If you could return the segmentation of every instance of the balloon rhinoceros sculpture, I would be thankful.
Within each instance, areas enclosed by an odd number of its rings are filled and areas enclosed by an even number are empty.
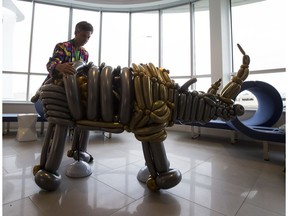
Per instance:
[[[121,133],[125,131],[134,133],[137,140],[141,142],[146,163],[137,176],[138,180],[146,183],[148,188],[153,191],[172,188],[180,182],[182,177],[179,170],[170,168],[163,142],[167,136],[165,128],[173,125],[176,121],[188,123],[197,122],[204,124],[213,119],[220,118],[227,121],[245,113],[243,106],[234,104],[234,100],[239,92],[242,84],[249,74],[249,66],[250,60],[239,44],[238,46],[243,55],[243,62],[238,72],[226,86],[221,90],[220,94],[217,93],[221,80],[213,84],[206,93],[193,90],[192,92],[188,90],[189,86],[197,81],[192,78],[180,87],[174,81],[170,79],[168,70],[156,67],[151,63],[138,65],[134,64],[130,67],[119,68],[119,66],[115,69],[102,63],[99,68],[91,63],[75,62],[74,67],[78,73],[48,80],[40,89],[40,99],[43,105],[44,112],[49,124],[46,133],[40,159],[40,164],[35,166],[33,170],[36,184],[42,189],[50,191],[56,190],[61,182],[61,175],[57,172],[62,159],[68,129],[74,128],[72,147],[66,155],[74,158],[75,162],[67,169],[66,175],[73,177],[83,177],[92,174],[89,164],[94,158],[87,151],[88,136],[90,130],[96,130],[113,133]]]

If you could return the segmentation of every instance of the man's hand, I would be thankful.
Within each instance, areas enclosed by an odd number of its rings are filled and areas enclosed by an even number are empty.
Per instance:
[[[62,73],[63,74],[69,74],[74,75],[72,74],[76,73],[75,69],[72,67],[73,63],[74,62],[68,62],[70,63],[65,63],[56,65],[55,69]]]

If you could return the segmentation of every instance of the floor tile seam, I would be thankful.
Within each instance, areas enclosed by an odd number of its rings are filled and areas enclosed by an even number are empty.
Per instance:
[[[191,172],[197,173],[192,170],[194,169],[198,166],[199,166],[204,163],[208,161],[211,157],[214,157],[212,156],[210,157],[209,158],[209,159],[196,164],[188,170],[187,171],[182,173],[182,175],[186,174],[187,173],[193,171]]]
[[[194,167],[191,171],[191,172],[201,175],[205,176],[210,177],[215,180],[220,181],[222,181],[233,185],[237,185],[230,182],[224,179],[221,179],[221,178],[208,175],[195,171],[195,169]],[[252,182],[254,182],[253,185],[253,187],[255,183],[258,179],[259,177],[259,173],[258,175],[255,175],[255,180]],[[242,187],[249,188],[249,186],[242,186],[238,185],[239,186]],[[233,177],[232,175],[231,177]],[[236,178],[235,176],[234,178]],[[240,176],[239,178],[241,178]],[[245,178],[244,176],[243,178]]]
[[[112,187],[104,182],[95,178],[92,176],[91,176],[93,179],[103,184],[108,187],[114,191],[116,191],[121,194],[129,198],[130,199],[132,199],[132,202],[130,202],[115,212],[113,214],[119,211],[123,208],[128,206],[133,203],[139,199],[143,198],[144,196],[137,199],[134,198],[120,191],[116,188]],[[34,206],[36,206],[37,209],[41,211],[41,214],[42,212],[44,216],[46,216],[46,214],[44,210],[43,210],[35,203],[33,201],[30,197],[34,195],[32,194],[26,197],[25,198],[28,198],[30,199]],[[22,199],[20,199],[18,200],[24,199],[24,198],[20,198]]]
[[[26,198],[30,198],[28,197],[34,194],[32,194],[25,197],[22,197],[18,199],[14,199],[8,202],[4,202],[4,200],[2,197],[2,206],[14,203],[15,202],[23,200]]]
[[[6,175],[9,174],[8,170],[4,168],[6,167],[2,166],[2,176],[3,177]],[[6,173],[3,172],[4,170]],[[2,177],[2,181],[3,181],[3,178]]]
[[[250,192],[250,188],[253,188],[251,187],[247,187],[231,183],[231,182],[223,180],[224,179],[221,179],[209,176],[204,174],[198,173],[192,170],[189,172],[193,172],[195,174],[203,176],[210,178],[212,178],[210,179],[216,181],[221,182],[225,182],[223,183],[228,184],[234,187],[240,188],[245,190],[249,190],[249,192],[247,194],[251,193]],[[187,174],[187,172],[184,173]]]
[[[9,175],[18,173],[22,171],[24,170],[22,169],[30,169],[31,171],[32,177],[33,175],[33,168],[35,165],[31,166],[29,166],[22,168],[17,169],[12,171],[13,172],[10,172],[6,169],[3,167],[7,173],[5,175],[3,172],[3,177]],[[29,176],[31,176],[27,174],[27,178]]]
[[[226,182],[230,184],[233,184],[229,182],[219,178],[215,177],[214,177],[200,173],[196,172],[195,169],[199,166],[209,161],[209,160],[206,161],[201,163],[196,165],[196,166],[190,169],[190,172],[196,173],[197,174],[205,176],[210,177],[213,179],[220,181],[222,181]],[[260,172],[256,175],[255,176],[255,181],[253,185],[254,187],[255,185],[255,184],[258,180],[262,172]],[[189,171],[185,172],[186,173]],[[235,185],[234,183],[233,185]]]
[[[96,170],[98,169],[95,169],[91,171],[93,172],[92,173],[91,177],[94,177],[96,180],[96,176],[110,173],[113,173],[113,171],[120,169],[129,165],[132,165],[136,167],[140,167],[136,165],[133,163],[137,163],[135,162],[133,162],[116,168],[109,167],[104,164],[97,162],[93,161],[92,163],[97,163],[97,164],[102,166],[108,169],[104,171],[98,172],[96,172],[96,174],[93,174],[94,172],[94,170],[98,171]],[[63,165],[58,168],[64,168],[70,165],[68,163],[67,165]],[[94,166],[91,164],[89,164],[91,168]],[[138,162],[141,161],[140,159],[139,161],[136,162]]]
[[[42,216],[46,216],[46,215],[45,211],[40,208],[37,204],[33,202],[33,198],[32,200],[31,197],[33,195],[31,195],[28,197],[29,199],[32,203],[41,213],[42,214],[44,215]]]
[[[127,165],[116,168],[112,168],[112,170],[110,167],[110,170],[105,171],[98,173],[94,175],[93,174],[93,170],[92,173],[91,177],[92,177],[96,178],[97,176],[105,174],[114,173],[114,171],[115,171],[122,168],[129,166],[128,165],[126,166]],[[128,164],[131,165],[133,165],[135,167],[139,167],[137,165],[130,163],[132,164]]]
[[[92,172],[90,176],[95,178],[96,176],[110,173],[111,169],[109,170],[102,171],[96,172],[95,173],[92,169]]]
[[[241,209],[241,208],[245,203],[256,207],[262,209],[275,213],[276,212],[271,211],[270,209],[266,209],[261,206],[255,205],[255,203],[249,202],[249,201],[248,197],[250,193],[253,189],[257,183],[258,179],[259,181],[260,176],[261,175],[259,175],[255,182],[253,186],[250,187],[252,188],[250,188],[241,204],[241,205],[237,211],[237,213],[234,215],[237,216],[238,211]],[[279,214],[278,212],[277,214]]]
[[[261,175],[266,172],[263,172],[263,169],[258,177],[257,181],[261,179],[264,181],[265,179],[265,181],[269,181],[269,182],[268,184],[272,186],[276,186],[279,187],[279,183],[275,183],[273,179],[272,181],[267,177]],[[284,181],[283,184],[285,190],[286,182],[286,175],[285,173],[283,174],[285,179],[282,181]]]
[[[97,162],[93,160],[93,161],[90,165],[90,162],[89,164],[92,169],[93,165],[91,165],[91,164],[96,163],[101,166],[105,167],[105,168],[109,169],[110,172],[111,168],[112,170],[115,168],[112,168],[106,165],[102,163]],[[92,171],[93,173],[93,170]]]
[[[127,164],[114,168],[115,167],[110,167],[102,163],[98,162],[95,162],[98,164],[105,167],[111,169],[107,172],[111,171],[125,167],[130,165],[137,166],[133,163],[136,163],[143,160],[144,159],[139,159],[139,160],[131,162]],[[144,164],[143,166],[145,166]]]
[[[245,202],[245,201],[247,198],[253,187],[250,187],[252,188],[248,191],[250,192],[247,192],[247,193],[241,204],[237,210],[234,216],[237,216],[238,213],[243,206]],[[255,184],[254,183],[254,185],[255,185]]]
[[[177,158],[177,156],[169,155],[169,152],[166,151],[168,160],[171,158],[173,158],[187,163],[187,161],[178,156]],[[208,157],[201,162],[200,162],[195,165],[203,164],[201,163],[205,162],[209,161],[209,159],[214,156],[210,156]]]
[[[22,197],[21,195],[21,198],[14,199],[5,203],[3,197],[2,200],[2,206],[13,203],[19,201],[23,200],[27,198],[31,199],[30,198],[30,196],[32,196],[37,192],[31,192],[33,193],[29,193],[28,195]]]
[[[127,153],[127,151],[117,149],[116,150],[120,152],[118,153],[122,153],[126,155],[123,155],[127,157],[131,156],[137,158],[144,158],[144,155],[141,155],[141,156],[137,154],[129,153]],[[96,154],[90,153],[94,158],[97,158],[97,156],[102,155],[102,156],[104,155],[100,152],[96,152]],[[88,152],[92,152],[90,151],[88,150]],[[111,155],[110,156],[111,158]]]
[[[285,216],[285,206],[284,209],[284,215],[278,212],[274,211],[272,211],[272,210],[262,206],[258,205],[257,206],[257,202],[256,204],[248,201],[247,203],[245,198],[245,200],[243,204],[245,203],[253,206],[264,210],[280,216]]]
[[[188,202],[201,207],[209,210],[215,212],[224,216],[226,216],[225,214],[213,209],[207,207],[201,204],[194,201],[192,201],[188,199],[175,194],[168,191],[166,192],[173,196],[175,196],[181,199],[188,201]]]
[[[15,154],[5,155],[4,151],[3,153],[2,151],[2,160],[5,159],[13,158],[13,157],[17,158],[18,157],[23,157],[21,158],[25,157],[25,153],[26,155],[30,155],[32,152],[32,154],[36,154],[38,153],[40,157],[41,153],[41,147],[39,147],[39,151],[37,151],[33,149],[32,150],[27,147],[28,150],[22,151],[18,151],[20,150],[13,149],[14,152],[15,150]],[[33,155],[33,159],[34,157],[36,155]]]
[[[2,151],[2,158],[7,158],[16,157],[20,155],[23,155],[23,152],[19,152],[19,150],[17,150],[12,147],[11,146],[12,150],[16,153],[15,154],[5,155],[4,151],[3,153]]]
[[[261,176],[262,173],[261,171],[261,174],[260,174],[255,182],[255,184],[254,184],[252,189],[255,187],[258,182],[262,180],[262,181],[264,180],[268,180],[268,181],[270,180]],[[284,199],[286,195],[286,176],[285,174],[285,179],[283,184],[284,186],[283,190],[284,192]],[[271,180],[270,182],[266,183],[272,186],[273,187],[277,186],[275,187],[279,188],[279,184],[272,182],[271,184]]]
[[[180,174],[184,175],[188,173],[189,172],[191,172],[196,173],[192,171],[194,170],[192,169],[194,169],[199,165],[196,165],[192,167],[188,170]],[[198,174],[198,173],[197,172],[197,174]]]
[[[141,146],[142,155],[140,156],[138,154],[130,153],[126,153],[128,152],[122,149],[116,149],[128,155],[131,155],[136,157],[144,157],[143,151]],[[128,151],[129,150],[131,149],[127,147]]]
[[[145,193],[142,197],[135,199],[136,198],[131,198],[135,200],[134,201],[124,206],[115,212],[110,215],[111,216],[112,216],[121,211],[121,210],[126,208],[130,205],[132,205],[142,199],[147,196],[149,196],[149,193],[146,194]]]
[[[94,176],[91,176],[92,178],[101,183],[105,185],[111,189],[113,189],[113,190],[118,192],[122,194],[123,195],[124,195],[129,198],[133,199],[133,203],[135,200],[138,200],[132,197],[127,194],[124,193],[117,188],[114,187],[106,183],[105,182],[98,179]],[[141,196],[140,198],[142,198]],[[129,205],[128,203],[127,205]]]
[[[13,158],[15,156],[16,156],[15,159],[16,157],[17,159],[17,155],[16,155],[12,156],[3,156],[2,154],[2,162],[3,168],[5,166],[4,161],[5,160],[9,159],[10,157]],[[30,157],[31,161],[28,160],[28,162],[30,162],[41,163],[39,162],[40,160],[40,156],[38,160],[38,157],[37,159],[32,161],[32,159],[35,159],[31,157],[31,159]],[[21,168],[25,168],[36,165],[34,164],[29,164],[29,165],[25,167],[21,167]],[[27,162],[27,159],[24,159],[24,162]],[[18,154],[18,157],[20,155],[22,154]],[[23,161],[23,158],[22,159]]]
[[[108,184],[104,181],[103,181],[98,178],[97,177],[98,173],[96,176],[91,176],[91,178],[93,178],[95,180],[104,184],[110,188],[112,188],[112,189],[117,191],[118,192],[119,192],[124,195],[134,200],[136,199],[132,197],[127,194],[124,193],[117,188],[114,187]],[[137,180],[136,176],[135,175],[135,180]],[[109,170],[108,174],[110,172]],[[101,175],[100,173],[99,175]]]

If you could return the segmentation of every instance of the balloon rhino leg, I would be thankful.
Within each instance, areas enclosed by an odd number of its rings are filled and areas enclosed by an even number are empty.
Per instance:
[[[93,161],[93,156],[88,153],[87,152],[87,148],[89,137],[89,130],[83,130],[76,127],[74,129],[72,145],[71,151],[70,149],[67,154],[68,157],[72,157],[76,160],[81,160],[86,162],[89,163]]]
[[[179,170],[170,168],[170,163],[167,158],[163,142],[142,142],[142,145],[144,156],[146,163],[146,167],[142,168],[138,173],[137,177],[139,181],[146,183],[148,188],[153,191],[156,191],[160,189],[168,189],[173,187],[177,185],[181,180],[182,176]]]
[[[89,131],[87,130],[83,130],[76,127],[75,129],[74,127],[74,132],[72,145],[72,149],[68,151],[68,156],[75,158],[75,162],[71,164],[67,167],[66,174],[66,176],[73,178],[79,178],[86,177],[92,174],[92,172],[91,168],[88,163],[89,162],[93,161],[93,157],[91,155],[86,152],[89,138]]]
[[[33,172],[36,184],[41,188],[50,191],[56,190],[59,186],[61,182],[61,175],[57,171],[61,163],[65,145],[65,141],[67,133],[67,126],[57,125],[49,123],[42,150],[41,155],[40,161],[40,165],[34,167]]]

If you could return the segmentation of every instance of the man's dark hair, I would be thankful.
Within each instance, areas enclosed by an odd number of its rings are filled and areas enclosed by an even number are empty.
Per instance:
[[[75,27],[75,33],[78,31],[91,31],[92,34],[93,32],[93,26],[89,23],[85,21],[80,21],[82,22],[77,23]]]

